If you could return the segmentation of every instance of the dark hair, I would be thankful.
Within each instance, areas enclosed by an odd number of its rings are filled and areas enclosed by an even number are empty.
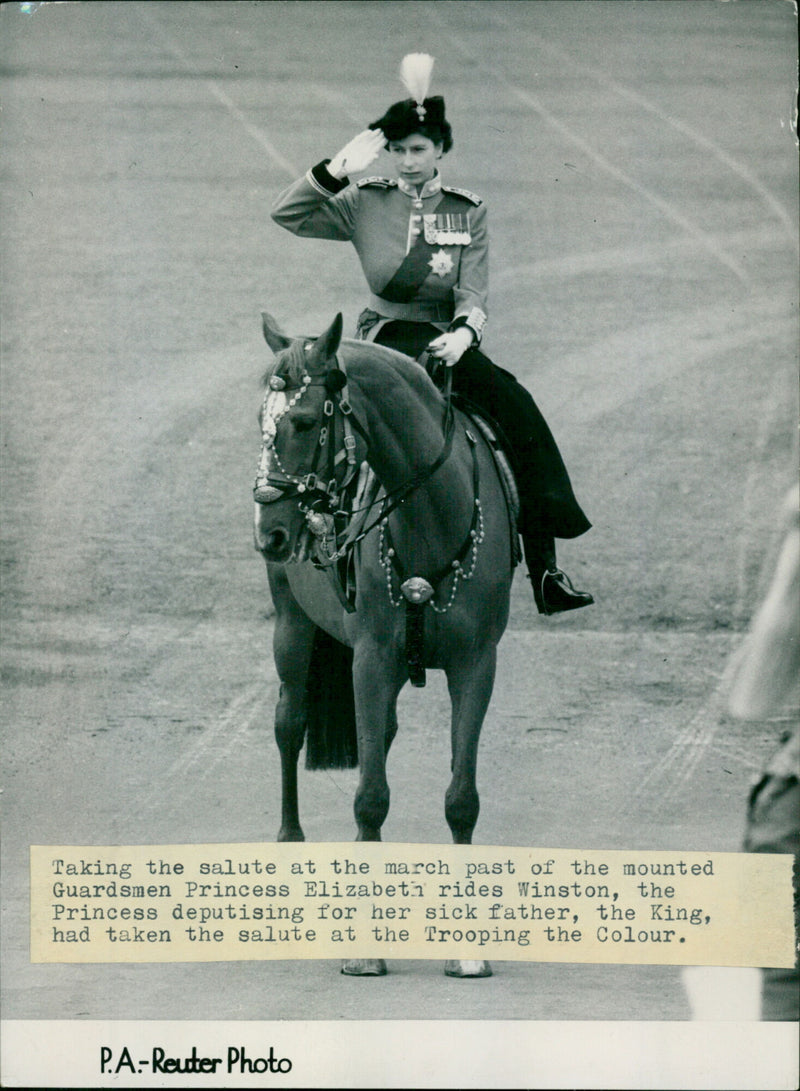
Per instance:
[[[381,129],[389,142],[402,140],[415,133],[419,133],[437,144],[442,144],[443,152],[448,152],[453,147],[452,129],[445,117],[445,104],[442,96],[434,96],[423,101],[424,114],[420,117],[420,108],[412,98],[392,104],[382,117],[369,125],[369,129]]]

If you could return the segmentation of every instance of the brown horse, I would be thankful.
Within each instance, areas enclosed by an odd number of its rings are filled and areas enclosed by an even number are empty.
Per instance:
[[[275,609],[274,655],[281,686],[274,727],[282,765],[282,822],[278,840],[303,841],[298,811],[297,762],[307,734],[307,758],[312,748],[310,721],[322,711],[328,741],[317,743],[312,767],[353,764],[330,719],[354,706],[359,777],[354,806],[359,840],[378,841],[390,804],[385,759],[397,729],[396,700],[406,681],[423,686],[426,667],[445,671],[451,700],[452,777],[445,796],[445,814],[455,843],[470,844],[479,811],[476,770],[479,736],[493,688],[498,643],[507,624],[516,545],[502,485],[492,453],[480,430],[439,391],[420,364],[386,347],[342,338],[341,314],[319,338],[289,338],[264,314],[264,336],[277,358],[267,375],[261,413],[262,453],[254,495],[256,548],[265,556]],[[491,972],[486,962],[453,960],[445,969],[453,976],[487,976]],[[346,973],[384,973],[383,960],[353,960],[342,967]],[[365,462],[374,474],[375,487],[364,487]],[[318,753],[339,745],[338,754]]]

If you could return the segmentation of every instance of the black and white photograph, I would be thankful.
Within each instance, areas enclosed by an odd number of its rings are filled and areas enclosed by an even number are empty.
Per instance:
[[[92,880],[102,873],[100,846],[249,846],[264,860],[277,845],[369,842],[596,854],[758,854],[800,853],[797,680],[800,675],[800,516],[798,512],[798,57],[796,4],[778,0],[69,0],[0,5],[0,516],[2,523],[2,1087],[235,1087],[791,1088],[797,1085],[798,966],[702,965],[630,951],[602,905],[580,904],[580,927],[619,944],[619,960],[486,958],[477,946],[440,956],[213,957],[173,962],[131,950],[115,962],[34,957],[32,851],[72,845]],[[75,947],[92,906],[52,905],[49,940]],[[797,918],[796,874],[773,897]],[[657,910],[634,942],[666,937]],[[237,1071],[200,1061],[236,1052]]]

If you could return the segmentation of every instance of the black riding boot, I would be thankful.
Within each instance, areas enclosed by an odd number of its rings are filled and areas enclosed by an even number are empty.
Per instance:
[[[552,536],[544,534],[527,534],[523,532],[522,537],[526,562],[532,584],[535,601],[540,613],[548,615],[580,608],[592,604],[595,600],[589,592],[576,590],[567,575],[558,568],[556,563],[555,542]]]

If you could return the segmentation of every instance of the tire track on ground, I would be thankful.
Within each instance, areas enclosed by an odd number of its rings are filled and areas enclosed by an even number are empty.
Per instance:
[[[681,119],[666,112],[650,99],[613,79],[600,69],[577,60],[575,56],[539,35],[529,32],[528,37],[539,49],[571,67],[576,72],[588,76],[619,96],[635,104],[684,136],[707,152],[753,190],[773,216],[778,220],[786,231],[782,238],[783,244],[793,248],[796,226],[785,207],[753,171],[727,152],[718,144]],[[513,28],[507,18],[495,11],[490,11],[489,16],[492,22],[509,33],[513,33]]]
[[[492,274],[495,284],[501,287],[501,293],[505,294],[519,288],[521,283],[536,280],[549,281],[556,277],[566,278],[635,269],[641,266],[652,268],[669,260],[683,260],[696,257],[702,249],[694,238],[684,236],[664,243],[648,245],[644,242],[633,247],[603,248],[586,252],[566,254],[562,257],[504,266]],[[726,234],[726,241],[737,250],[749,253],[756,251],[773,251],[784,244],[786,237],[777,227],[766,225],[757,228]]]
[[[210,96],[217,100],[255,143],[265,152],[275,167],[290,178],[297,178],[301,172],[289,159],[285,157],[262,128],[252,123],[245,114],[215,80],[204,78],[201,82]],[[196,75],[197,67],[175,38],[154,15],[151,10],[141,5],[136,5],[137,15],[146,23],[172,56],[192,76]]]
[[[185,804],[195,796],[199,785],[210,779],[225,783],[221,771],[230,761],[231,756],[235,751],[246,747],[248,733],[263,720],[265,707],[272,707],[272,692],[277,683],[272,679],[265,680],[260,678],[244,689],[197,739],[195,745],[181,749],[178,755],[160,774],[158,785],[142,799],[141,805],[144,812],[157,808],[161,820],[186,812]],[[170,784],[169,796],[164,794],[163,784]]]
[[[723,709],[724,695],[727,691],[735,666],[735,654],[730,656],[718,683],[708,700],[674,738],[667,753],[643,775],[634,788],[631,802],[634,812],[646,809],[648,813],[674,814],[675,804],[686,792],[697,768],[713,743],[720,727]]]
[[[448,42],[473,66],[484,74],[486,78],[505,87],[507,92],[526,106],[572,145],[576,147],[600,169],[660,212],[663,216],[689,235],[742,283],[747,285],[750,279],[745,269],[711,236],[673,204],[614,164],[547,108],[540,99],[523,88],[503,72],[501,68],[483,61],[454,30],[451,22],[436,9],[430,8],[428,17],[446,33]]]
[[[596,419],[642,397],[643,392],[666,382],[715,356],[770,339],[786,338],[787,343],[796,336],[797,322],[782,299],[765,296],[736,311],[728,301],[703,307],[689,314],[677,313],[666,320],[640,323],[609,337],[600,339],[559,360],[559,371],[572,377],[569,388],[560,385],[561,397],[551,402],[549,412],[555,417],[568,408],[570,421],[577,423]],[[615,375],[608,374],[608,361],[614,361]],[[665,353],[664,345],[675,346],[675,352]]]

